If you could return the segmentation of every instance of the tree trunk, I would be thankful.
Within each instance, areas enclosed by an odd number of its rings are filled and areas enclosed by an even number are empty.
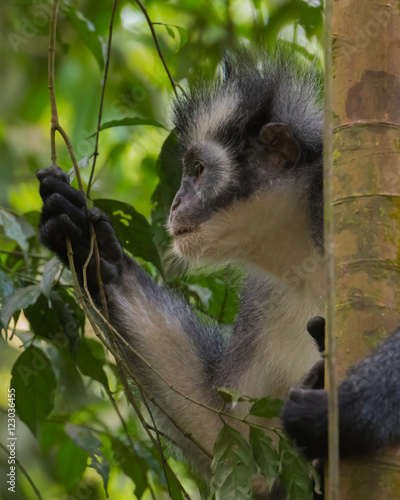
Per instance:
[[[331,182],[332,196],[326,200],[327,242],[332,241],[333,257],[333,293],[331,297],[334,314],[328,318],[336,342],[337,354],[336,370],[339,381],[343,379],[349,366],[365,356],[400,324],[400,73],[400,4],[398,0],[333,0],[331,34],[332,59],[327,61],[327,67],[331,65],[332,89],[328,96],[328,119],[332,119],[332,172],[327,161],[327,179]],[[363,459],[343,461],[340,466],[340,500],[389,500],[400,498],[400,459],[399,448],[392,448]]]

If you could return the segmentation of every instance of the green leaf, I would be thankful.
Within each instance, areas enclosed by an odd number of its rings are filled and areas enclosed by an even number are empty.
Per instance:
[[[288,500],[312,500],[313,496],[313,491],[312,482],[309,473],[309,465],[298,450],[294,449],[290,442],[286,439],[281,439],[279,443],[279,459],[281,463],[281,470],[279,476],[280,480],[285,487],[288,493]]]
[[[183,495],[181,487],[179,481],[176,476],[172,474],[169,468],[166,468],[166,475],[171,493],[171,496],[172,500],[183,500]]]
[[[180,39],[179,44],[179,49],[180,49],[185,45],[188,40],[189,36],[188,30],[179,26],[175,26],[175,27],[179,32]]]
[[[278,476],[280,469],[280,465],[279,456],[274,443],[270,436],[266,435],[262,430],[252,427],[250,429],[249,439],[253,450],[253,454],[257,464],[258,465],[263,476],[268,479],[273,479]]]
[[[57,257],[53,257],[52,259],[45,264],[43,271],[43,275],[40,287],[44,295],[49,298],[49,296],[53,282],[56,276],[59,271],[61,264]]]
[[[175,34],[173,30],[168,26],[164,26],[166,27],[166,30],[169,36],[173,39],[175,38]]]
[[[4,230],[7,237],[18,243],[25,255],[29,248],[28,239],[34,235],[35,235],[35,231],[31,225],[26,221],[19,221],[17,217],[13,214],[5,210],[0,208],[0,225],[4,227]]]
[[[4,272],[4,271],[0,270],[0,299],[2,300],[12,294],[14,290],[14,286],[13,281],[9,275]]]
[[[227,388],[221,388],[215,387],[216,390],[220,396],[221,396],[225,403],[234,403],[241,402],[245,401],[245,400],[239,392],[235,390]]]
[[[177,25],[168,24],[165,27],[168,34],[172,39],[175,39],[175,33],[173,29],[170,28],[173,27],[178,31],[180,39],[179,42],[178,51],[185,45],[188,39],[188,33],[187,29]]]
[[[135,449],[129,448],[119,439],[115,438],[112,438],[112,447],[114,454],[114,458],[125,474],[132,479],[135,485],[134,493],[138,500],[141,499],[148,486],[147,473],[147,465],[145,460],[138,455]]]
[[[178,51],[179,50],[185,45],[188,40],[188,30],[182,27],[176,25],[172,25],[178,30],[180,37],[179,47]]]
[[[82,312],[70,296],[66,290],[60,289],[57,292],[52,290],[49,295],[49,300],[42,294],[37,300],[35,304],[25,308],[24,312],[26,317],[30,323],[31,328],[36,334],[48,339],[53,340],[60,334],[64,334],[68,340],[71,354],[75,359],[77,349],[79,342],[79,328],[83,325],[81,316]]]
[[[158,251],[153,241],[154,234],[150,225],[144,216],[136,211],[132,206],[126,203],[114,200],[96,199],[93,204],[110,216],[113,227],[121,244],[135,256],[140,257],[147,261],[152,262],[162,273],[162,265]]]
[[[41,293],[41,289],[39,285],[31,285],[26,287],[16,289],[14,293],[7,296],[3,303],[1,311],[1,321],[5,328],[7,327],[12,316],[15,311],[26,308],[30,305],[36,302]]]
[[[103,485],[107,498],[109,498],[108,491],[107,492],[109,478],[110,468],[110,464],[108,460],[105,460],[99,461],[96,455],[92,455],[92,462],[88,466],[94,469],[95,469],[102,478],[103,480]]]
[[[253,475],[257,474],[257,467],[250,446],[239,432],[225,424],[216,441],[214,447],[214,458],[212,463],[213,477],[212,481],[215,488],[216,496],[216,500],[246,500],[252,498],[252,479]]]
[[[65,425],[65,432],[72,440],[76,445],[85,450],[91,455],[103,456],[103,452],[101,450],[102,444],[101,440],[96,437],[91,431],[85,428],[75,424],[68,422]]]
[[[110,468],[109,463],[104,457],[102,450],[102,443],[90,430],[68,422],[65,425],[65,433],[71,438],[75,445],[87,451],[92,461],[89,466],[95,469],[101,476],[103,480],[104,489],[108,498],[107,488],[109,477],[109,470]]]
[[[82,478],[87,466],[88,457],[88,453],[84,450],[76,445],[71,439],[68,439],[61,444],[57,452],[56,461],[56,468],[58,477],[66,487],[68,491],[73,490],[78,484]]]
[[[56,292],[51,290],[50,295],[51,305],[55,312],[59,323],[62,327],[62,329],[68,339],[71,354],[74,360],[76,358],[77,350],[80,341],[79,332],[80,326],[83,330],[84,320],[84,314],[83,312],[66,290],[61,289]]]
[[[94,56],[101,70],[104,68],[105,59],[104,56],[102,42],[100,37],[95,31],[95,27],[89,20],[85,18],[83,14],[75,9],[71,4],[62,4],[61,8],[66,15],[71,24],[76,30],[83,43],[87,46]]]
[[[99,361],[92,353],[88,345],[87,341],[81,341],[78,348],[77,357],[76,361],[79,369],[83,374],[89,376],[95,380],[99,382],[109,391],[108,379]]]
[[[252,415],[269,419],[271,419],[275,417],[279,417],[281,409],[283,402],[282,400],[269,397],[265,397],[256,401],[251,408],[249,413]]]
[[[51,412],[54,406],[54,398],[56,387],[56,380],[53,369],[49,360],[42,351],[33,346],[31,346],[20,355],[14,364],[12,370],[12,376],[10,387],[15,388],[16,395],[16,410],[19,417],[30,429],[36,437],[40,427]]]
[[[40,435],[40,445],[41,449],[44,453],[48,453],[55,447],[60,445],[67,440],[71,440],[67,436],[64,429],[64,422],[57,423],[47,421],[42,425]]]
[[[106,129],[123,126],[127,126],[148,125],[162,128],[166,128],[163,125],[156,121],[151,119],[145,119],[137,117],[126,117],[126,118],[115,120],[108,121],[103,123],[100,128],[101,131]],[[95,136],[97,134],[95,132],[86,138],[88,139]]]

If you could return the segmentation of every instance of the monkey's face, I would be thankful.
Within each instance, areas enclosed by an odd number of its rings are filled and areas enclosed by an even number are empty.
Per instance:
[[[168,225],[169,232],[174,238],[174,250],[183,257],[189,257],[193,254],[195,247],[199,252],[199,245],[201,241],[201,228],[212,216],[215,212],[230,204],[238,193],[238,188],[233,159],[228,149],[213,141],[205,141],[188,149],[183,158],[183,173],[181,185],[175,197],[171,207]]]
[[[259,204],[264,212],[264,217],[268,218],[271,214],[265,213],[265,197],[276,199],[275,188],[284,184],[289,185],[300,156],[299,145],[286,125],[274,123],[261,126],[257,136],[252,135],[234,146],[227,146],[220,142],[205,139],[193,146],[189,147],[183,157],[183,175],[180,188],[176,195],[171,208],[168,226],[170,233],[174,238],[174,250],[180,256],[192,261],[198,261],[204,257],[215,256],[216,238],[222,238],[228,242],[235,223],[229,214],[233,214],[242,221],[247,216],[251,219],[251,212],[248,211],[249,199],[253,199],[251,211],[255,211],[255,205]],[[248,224],[253,224],[254,220],[249,220]]]

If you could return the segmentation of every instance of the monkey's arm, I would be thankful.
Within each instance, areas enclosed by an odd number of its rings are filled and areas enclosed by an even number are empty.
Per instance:
[[[400,329],[394,334],[384,341],[374,353],[352,367],[347,377],[339,386],[339,443],[341,457],[371,452],[390,444],[400,439]],[[313,389],[301,385],[293,389],[281,415],[285,430],[308,458],[326,457],[328,449],[327,436],[327,392],[321,389]]]
[[[125,254],[106,215],[97,209],[85,212],[83,195],[69,185],[68,177],[57,166],[39,171],[37,175],[40,182],[40,193],[44,202],[41,221],[40,234],[42,242],[55,253],[68,265],[65,239],[69,236],[73,248],[75,264],[79,279],[82,283],[82,267],[88,256],[90,244],[89,221],[92,221],[96,234],[101,260],[102,274],[111,322],[134,350],[120,343],[131,367],[142,385],[161,406],[168,415],[172,416],[184,431],[190,433],[210,452],[221,425],[215,414],[189,401],[174,391],[171,387],[188,396],[211,406],[217,404],[210,380],[211,370],[219,355],[220,341],[217,329],[201,326],[189,306],[178,296],[172,292],[161,288],[131,259]],[[155,409],[159,413],[158,423],[196,464],[203,472],[208,470],[209,459],[185,437],[160,413]],[[96,301],[97,287],[94,257],[87,270],[89,289]],[[149,364],[143,362],[134,352],[138,352]]]

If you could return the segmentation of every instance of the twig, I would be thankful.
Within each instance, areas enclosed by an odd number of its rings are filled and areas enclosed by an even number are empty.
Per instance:
[[[170,72],[162,53],[158,40],[154,27],[154,24],[162,24],[160,23],[153,23],[149,16],[149,15],[141,0],[135,0],[137,4],[142,11],[146,19],[152,35],[159,57],[164,67],[172,86],[176,96],[178,98],[177,89],[178,88],[185,94],[184,89],[175,81]]]
[[[55,165],[57,158],[55,140],[55,132],[58,131],[63,138],[68,150],[74,167],[75,173],[80,191],[84,192],[78,164],[69,138],[64,129],[60,125],[59,121],[55,91],[55,51],[56,29],[57,19],[59,0],[54,0],[50,22],[50,30],[48,54],[48,86],[50,98],[51,110],[51,128],[50,132],[51,150],[51,160],[53,165]]]
[[[179,448],[179,446],[177,442],[176,442],[169,436],[163,432],[159,430],[159,429],[148,424],[148,428],[154,432],[158,434],[166,440],[178,448]]]
[[[12,251],[0,250],[0,253],[3,254],[11,255],[16,256],[23,256],[25,255],[24,252],[20,251]],[[44,256],[40,254],[31,253],[27,253],[26,255],[31,258],[41,259],[46,260],[51,260],[51,258]]]
[[[334,198],[333,137],[333,121],[332,116],[333,108],[333,60],[332,47],[333,43],[332,24],[333,1],[326,1],[325,14],[325,61],[326,65],[325,72],[325,97],[324,150],[324,178],[326,186],[324,194],[324,210],[327,215],[325,219],[325,250],[328,257],[327,282],[328,287],[327,306],[327,345],[328,403],[328,471],[327,492],[329,500],[340,500],[340,472],[339,449],[339,416],[338,393],[338,384],[336,368],[336,343],[334,325],[336,302],[334,282],[335,283],[334,232],[334,221],[332,207]]]
[[[43,499],[40,492],[33,481],[30,475],[17,458],[14,458],[16,464],[21,471],[25,476],[30,484],[36,495],[39,500],[43,500]],[[6,447],[1,443],[0,442],[0,447],[8,454],[9,452]]]
[[[131,437],[126,423],[122,415],[114,398],[110,390],[106,388],[106,392],[118,416],[123,427],[130,444],[131,448],[134,449],[134,445]]]
[[[161,445],[160,435],[158,431],[157,426],[150,407],[146,400],[146,398],[141,388],[139,388],[142,398],[142,400],[148,412],[150,417],[153,424],[153,429],[155,429],[157,441],[159,445],[159,448],[162,449],[162,443]],[[166,465],[167,461],[164,454],[161,455],[162,463],[163,470],[167,483],[168,492],[170,497],[172,498],[171,488],[169,483],[166,469]],[[150,428],[149,424],[147,424],[149,429],[151,429]]]
[[[133,451],[135,450],[133,442],[131,437],[126,423],[111,392],[107,388],[106,390],[107,394],[120,420],[131,447]],[[156,498],[153,490],[151,486],[148,481],[148,484],[147,484],[153,500],[156,500]],[[141,467],[142,468],[142,472],[144,473],[146,472],[144,468],[143,468],[142,461],[139,461],[139,467]]]
[[[86,194],[87,197],[89,197],[90,190],[92,183],[97,157],[99,155],[98,150],[98,145],[100,130],[105,91],[108,74],[111,50],[113,27],[114,20],[117,2],[117,0],[114,0],[110,23],[109,28],[109,34],[107,48],[107,53],[106,57],[104,75],[101,96],[99,110],[97,129],[96,134],[95,147],[93,155],[93,162],[88,184]]]

